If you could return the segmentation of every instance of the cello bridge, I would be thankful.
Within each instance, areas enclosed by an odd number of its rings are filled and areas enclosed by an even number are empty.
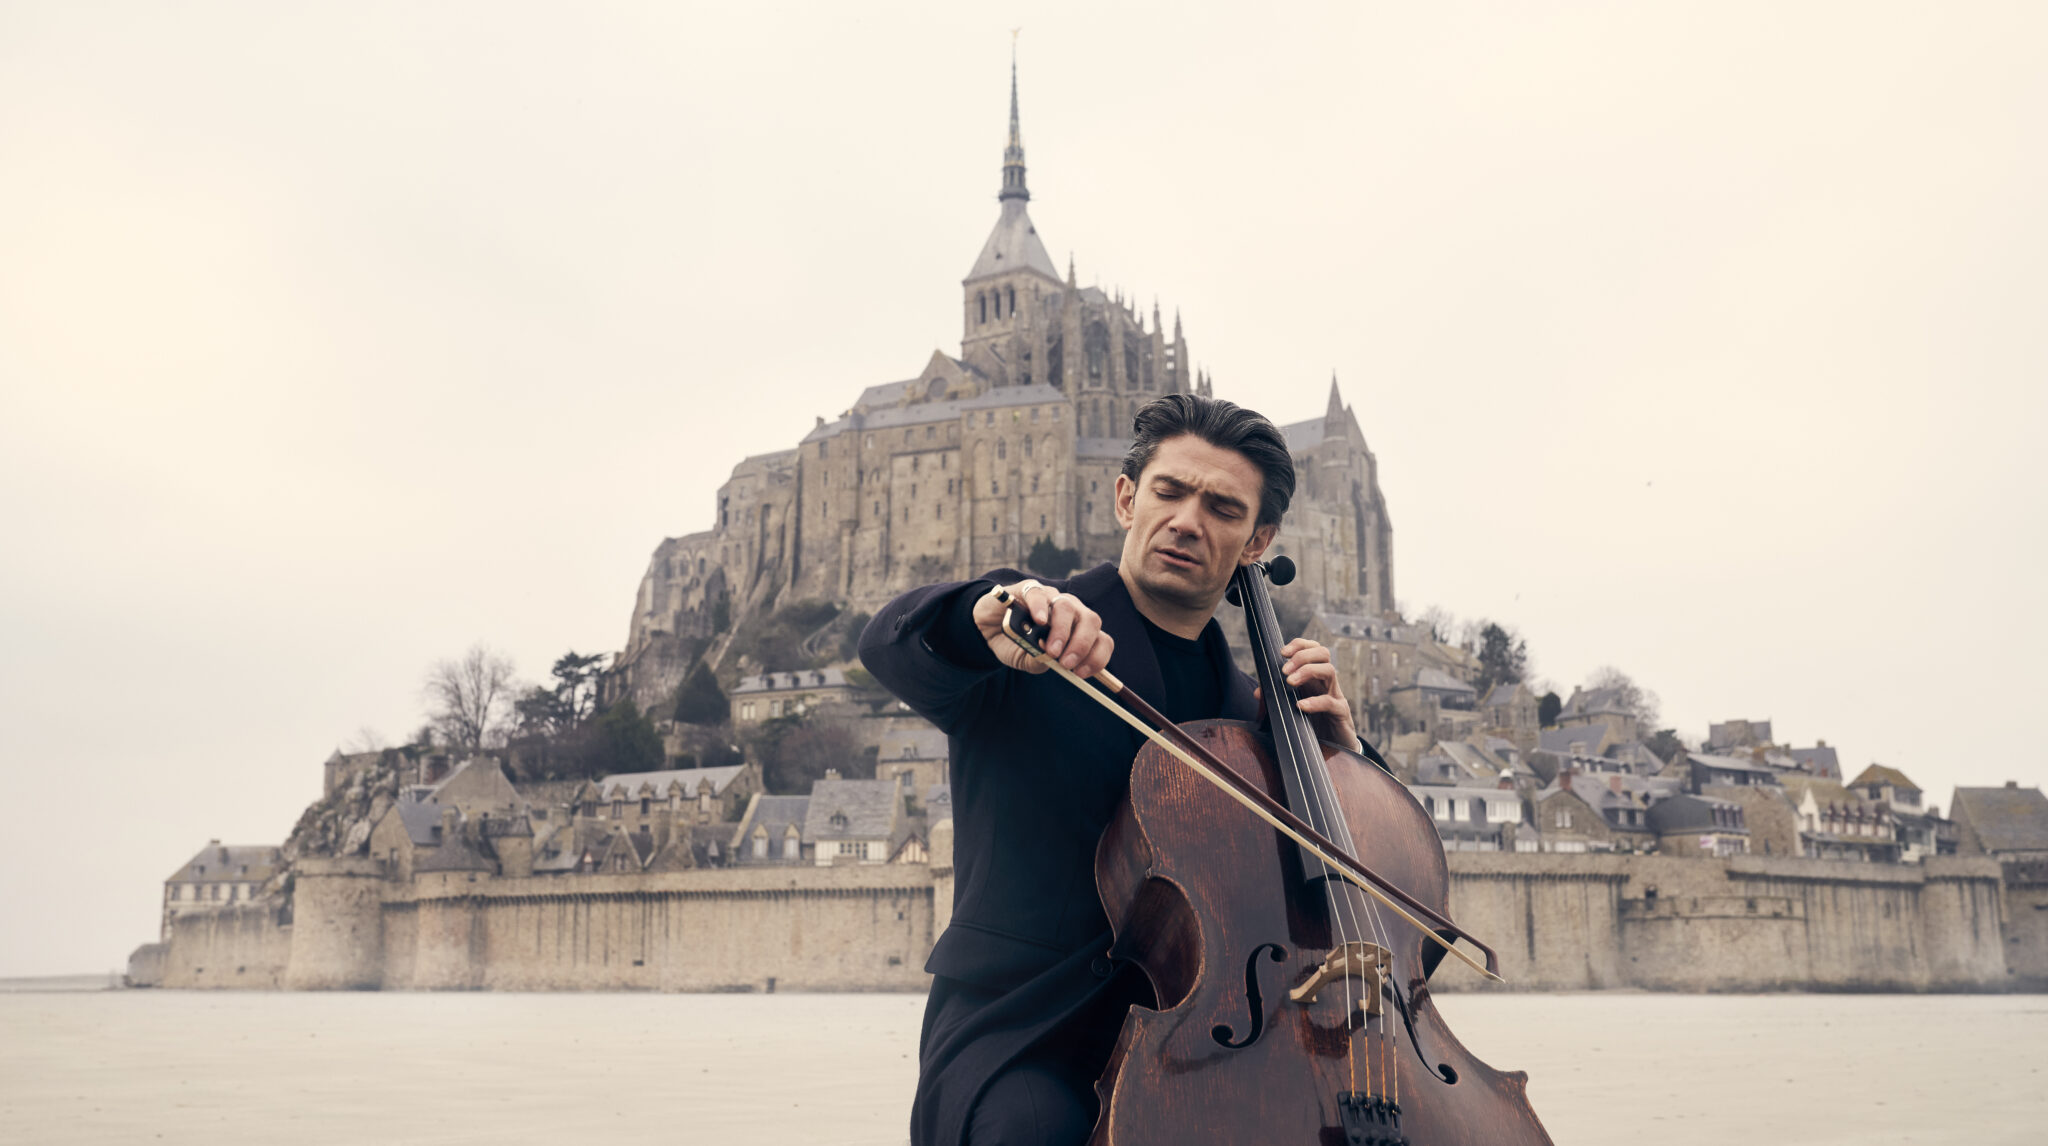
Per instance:
[[[1313,1004],[1322,990],[1345,979],[1357,979],[1361,987],[1357,1008],[1360,1016],[1379,1016],[1384,1010],[1384,988],[1391,969],[1391,953],[1381,945],[1353,940],[1334,947],[1306,980],[1289,991],[1289,999],[1303,1005]]]

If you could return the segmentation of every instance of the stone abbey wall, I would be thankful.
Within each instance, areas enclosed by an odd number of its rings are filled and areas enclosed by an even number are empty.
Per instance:
[[[292,923],[280,923],[276,909],[254,906],[187,915],[175,921],[164,963],[166,987],[274,989],[781,991],[919,991],[929,984],[921,965],[951,912],[950,824],[934,834],[933,865],[738,868],[663,874],[506,879],[426,872],[407,883],[385,880],[372,859],[305,861],[296,872]],[[1911,866],[1747,857],[1719,860],[1593,855],[1451,853],[1451,915],[1498,950],[1508,990],[1648,989],[1682,991],[1991,991],[2038,988],[2034,904],[2010,904],[1995,860],[1947,857]],[[1436,973],[1439,990],[1497,989],[1452,960]]]

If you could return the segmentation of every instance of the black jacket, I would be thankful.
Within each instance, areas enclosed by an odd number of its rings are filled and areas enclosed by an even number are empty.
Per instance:
[[[938,939],[925,970],[1000,997],[970,1022],[935,1032],[928,1014],[912,1133],[917,1146],[957,1143],[979,1089],[1017,1054],[1109,991],[1143,987],[1141,974],[1119,972],[1106,957],[1111,932],[1094,885],[1093,858],[1098,839],[1127,792],[1130,767],[1143,737],[1056,675],[960,666],[934,652],[926,639],[963,593],[978,595],[991,583],[1013,583],[1027,575],[1004,568],[975,581],[928,586],[898,597],[875,616],[861,638],[860,658],[879,682],[949,735],[955,888],[952,923]],[[1139,696],[1158,701],[1162,677],[1143,623],[1114,565],[1106,563],[1065,581],[1046,581],[1097,611],[1116,646],[1110,668]],[[1222,717],[1251,720],[1256,712],[1251,679],[1233,667],[1221,629],[1213,620],[1202,635],[1221,679]]]

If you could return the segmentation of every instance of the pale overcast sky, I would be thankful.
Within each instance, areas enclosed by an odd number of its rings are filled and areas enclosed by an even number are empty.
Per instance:
[[[1321,413],[1333,370],[1382,465],[1401,601],[1514,624],[1560,691],[1611,663],[1661,694],[1666,721],[1692,739],[1725,717],[1773,718],[1781,740],[1838,744],[1851,772],[1874,760],[1905,769],[1945,808],[1953,786],[2048,781],[2030,717],[2047,687],[2048,612],[2037,589],[2048,516],[2038,457],[2048,373],[2048,9],[2036,3],[1336,4],[1271,12],[1185,5],[99,4],[13,2],[0,15],[0,697],[12,860],[0,875],[0,975],[111,969],[156,932],[161,881],[205,842],[278,843],[318,791],[321,759],[365,724],[395,739],[419,724],[424,667],[484,639],[537,679],[560,651],[617,649],[651,548],[710,523],[713,490],[742,455],[787,447],[869,385],[915,375],[934,348],[958,351],[958,286],[996,217],[1012,26],[1018,26],[1033,218],[1058,263],[1183,319],[1217,392],[1289,421]]]

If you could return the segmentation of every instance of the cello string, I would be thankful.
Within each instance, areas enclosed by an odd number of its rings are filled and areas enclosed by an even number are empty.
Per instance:
[[[1342,817],[1335,815],[1334,810],[1339,807],[1327,768],[1299,767],[1306,758],[1290,755],[1290,760],[1297,764],[1297,781],[1301,779],[1300,772],[1305,770],[1313,796],[1311,810],[1322,810],[1329,828],[1311,818],[1311,823],[1327,838],[1338,843],[1348,852],[1355,852],[1355,844]],[[1393,1016],[1387,1012],[1385,995],[1389,987],[1383,980],[1380,987],[1382,1007],[1377,1035],[1382,1058],[1381,1083],[1383,1090],[1389,1085],[1386,1061],[1389,1041],[1394,1037]],[[1375,904],[1368,900],[1363,906],[1375,943],[1384,950],[1391,951],[1387,930]],[[1343,912],[1348,916],[1351,928],[1363,933],[1356,916],[1358,895],[1347,885],[1344,889]],[[1257,589],[1265,606],[1264,615],[1272,615],[1267,587],[1262,579],[1248,577],[1247,581],[1258,581]],[[1366,1017],[1368,1076],[1369,1080],[1373,1040],[1373,1016]],[[1398,1052],[1394,1057],[1396,1072],[1394,1079],[1395,1094],[1398,1094]],[[1290,702],[1296,700],[1291,686],[1282,681]],[[1331,873],[1327,864],[1323,864],[1327,892]],[[1302,731],[1298,727],[1289,729],[1292,736],[1299,737]],[[1298,708],[1289,708],[1291,712],[1305,723]],[[1347,1025],[1349,1012],[1347,990]]]
[[[1274,615],[1262,566],[1258,575],[1244,572],[1247,629],[1255,629],[1252,645],[1273,687],[1271,714],[1274,734],[1284,742],[1282,756],[1293,773],[1297,791],[1304,793],[1306,820],[1327,839],[1339,840],[1331,826],[1343,824],[1326,804],[1304,753],[1314,739],[1304,739],[1297,693],[1286,680],[1277,661],[1280,635],[1265,623]],[[1364,935],[1352,908],[1348,884],[1340,906],[1332,868],[1319,858],[1327,907],[1341,950]],[[1351,975],[1344,975],[1345,1005],[1343,1019],[1353,1089],[1356,1093],[1356,1037],[1351,1023],[1354,1005]],[[1372,1017],[1368,1010],[1364,1025],[1367,1032],[1367,1091],[1371,1090]],[[1348,840],[1348,831],[1339,825],[1335,828]]]

